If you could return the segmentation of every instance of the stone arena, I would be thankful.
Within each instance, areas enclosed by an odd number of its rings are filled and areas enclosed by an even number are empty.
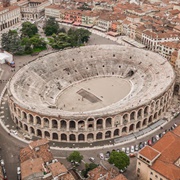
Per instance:
[[[12,119],[23,131],[31,135],[42,138],[46,137],[50,140],[70,143],[94,142],[114,139],[118,137],[127,135],[145,128],[149,125],[163,118],[171,103],[174,88],[175,76],[173,69],[166,59],[155,53],[135,48],[116,45],[93,45],[78,48],[68,49],[40,57],[20,69],[11,79],[8,84],[8,100]]]

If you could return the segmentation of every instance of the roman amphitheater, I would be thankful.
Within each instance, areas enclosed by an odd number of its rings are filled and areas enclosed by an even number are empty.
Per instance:
[[[163,117],[169,106],[172,98],[175,79],[175,74],[170,64],[162,57],[155,53],[136,48],[113,45],[95,45],[84,47],[64,50],[41,57],[21,68],[9,81],[8,88],[9,105],[13,121],[25,132],[38,137],[46,137],[51,140],[71,143],[94,142],[114,139],[118,137],[124,136],[143,129]]]

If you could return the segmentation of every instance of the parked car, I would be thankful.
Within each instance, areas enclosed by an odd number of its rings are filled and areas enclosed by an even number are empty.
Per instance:
[[[125,152],[127,153],[125,154],[129,154],[130,152],[130,151],[129,147],[127,147]]]
[[[126,171],[127,167],[123,168],[125,169],[120,169],[119,172],[122,173]]]
[[[145,146],[148,144],[146,140],[144,143],[144,147]]]
[[[151,146],[152,146],[152,141],[150,140],[148,140],[148,145]]]
[[[2,158],[0,162],[2,167],[3,165],[4,167],[4,160]]]
[[[177,125],[178,124],[174,123],[174,127],[177,127]]]
[[[104,159],[104,154],[103,153],[99,153],[99,155],[100,159]]]
[[[142,149],[144,146],[142,142],[140,142],[139,145],[139,149]]]
[[[126,150],[123,146],[121,150],[123,152],[125,152]]]
[[[139,149],[139,145],[135,145],[135,151],[138,151]]]
[[[118,152],[120,152],[120,149],[115,150]]]
[[[21,174],[21,170],[20,167],[17,167],[17,174]]]
[[[160,139],[163,135],[161,132],[159,135],[159,137]]]
[[[94,162],[95,160],[95,158],[94,157],[90,157],[89,160],[89,161]]]
[[[160,135],[157,135],[155,136],[157,141],[160,139],[159,136]]]
[[[131,146],[130,152],[133,153],[134,153],[134,146]]]
[[[130,158],[135,157],[136,157],[136,154],[134,153],[130,153],[129,156]]]
[[[152,137],[152,143],[155,143],[156,142],[156,138],[154,137]]]

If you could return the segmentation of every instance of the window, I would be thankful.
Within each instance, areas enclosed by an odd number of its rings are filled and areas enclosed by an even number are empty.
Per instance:
[[[149,173],[152,175],[153,175],[153,172]]]
[[[138,161],[138,165],[141,165],[140,161],[139,163]]]
[[[159,176],[155,175],[156,178],[159,178],[157,177]]]
[[[140,173],[140,168],[139,169],[138,167],[137,172]]]

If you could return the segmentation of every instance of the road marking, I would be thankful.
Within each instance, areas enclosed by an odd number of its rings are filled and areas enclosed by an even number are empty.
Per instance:
[[[66,159],[66,157],[61,157],[55,156],[54,158]]]

